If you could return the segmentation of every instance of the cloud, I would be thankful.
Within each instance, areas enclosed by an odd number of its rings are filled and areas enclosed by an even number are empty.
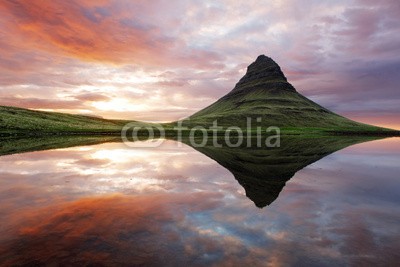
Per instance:
[[[275,59],[298,91],[341,114],[353,111],[355,106],[362,112],[380,112],[380,105],[362,105],[377,98],[381,102],[400,98],[397,88],[400,57],[400,23],[398,19],[400,12],[399,2],[394,0],[372,1],[340,1],[330,2],[282,0],[263,5],[254,0],[239,3],[233,0],[196,2],[190,1],[56,1],[47,2],[17,1],[1,1],[0,6],[1,39],[0,84],[0,104],[10,104],[33,108],[47,108],[74,113],[85,111],[105,117],[171,121],[187,116],[211,103],[231,90],[244,73],[246,67],[260,54],[266,54]],[[66,97],[71,101],[70,106],[61,99]],[[393,106],[391,113],[399,114],[399,110]],[[49,104],[53,100],[61,106]],[[25,102],[18,98],[28,98]],[[75,100],[83,101],[80,105]]]
[[[174,54],[175,48],[181,41],[168,35],[168,32],[161,32],[159,27],[147,21],[143,22],[137,18],[146,7],[142,4],[110,3],[106,1],[87,3],[75,1],[28,2],[24,1],[3,1],[0,7],[3,11],[12,14],[13,22],[8,22],[15,34],[24,36],[28,46],[54,53],[61,53],[84,60],[93,61],[103,61],[113,63],[132,63],[146,65],[165,65],[174,62],[178,64],[192,65],[197,68],[210,68],[213,64],[221,59],[219,55],[210,51],[191,48],[185,49],[178,54]]]
[[[96,101],[106,101],[111,99],[107,96],[102,94],[92,93],[87,93],[85,94],[81,94],[74,97],[74,98],[78,100],[91,102]]]
[[[12,106],[19,106],[27,108],[31,108],[52,109],[79,109],[84,107],[83,102],[76,100],[56,100],[52,99],[34,98],[11,97],[6,97],[1,99],[1,105]]]

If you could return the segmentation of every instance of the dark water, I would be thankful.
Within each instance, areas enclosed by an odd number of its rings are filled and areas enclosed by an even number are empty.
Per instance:
[[[334,153],[334,151],[360,141],[355,140],[343,141],[328,140],[320,143],[311,140],[304,142],[290,141],[278,150],[266,151],[258,149],[214,149],[210,147],[196,150],[169,140],[157,148],[127,148],[123,143],[108,143],[0,156],[0,262],[5,266],[15,265],[128,266],[178,266],[214,265],[223,266],[396,266],[400,261],[400,138],[390,138],[353,145]]]

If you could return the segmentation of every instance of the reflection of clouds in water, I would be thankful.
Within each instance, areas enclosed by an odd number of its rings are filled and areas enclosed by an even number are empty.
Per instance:
[[[124,262],[154,264],[226,264],[279,265],[338,265],[349,264],[360,265],[377,263],[389,265],[399,260],[399,201],[398,168],[376,162],[377,155],[384,154],[395,160],[393,151],[385,154],[385,149],[366,155],[362,144],[330,156],[300,171],[287,184],[278,199],[267,208],[260,210],[241,193],[241,188],[228,172],[206,157],[187,147],[177,149],[168,143],[162,147],[146,151],[146,156],[140,157],[117,144],[105,144],[85,150],[74,148],[0,157],[1,182],[0,195],[2,203],[0,210],[3,220],[1,234],[1,254],[9,258],[10,262],[19,263],[29,259],[43,260],[55,258],[61,261],[76,260],[119,264]],[[361,156],[367,160],[357,161]],[[67,165],[60,168],[60,162]],[[108,169],[113,175],[103,171]],[[84,171],[91,170],[91,174]]]
[[[46,187],[51,191],[69,195],[73,194],[84,195],[118,192],[140,193],[164,191],[193,191],[192,184],[196,182],[196,190],[209,190],[213,182],[225,184],[227,179],[230,183],[231,175],[224,169],[219,167],[212,160],[188,147],[177,148],[176,143],[167,142],[161,147],[156,149],[134,148],[128,148],[122,144],[104,144],[84,150],[78,147],[62,149],[55,151],[46,151],[7,156],[1,158],[0,167],[3,177],[14,175],[20,175],[21,183],[39,188]],[[15,181],[9,186],[16,186]]]
[[[89,263],[116,264],[144,264],[148,265],[171,264],[205,264],[211,261],[215,263],[224,260],[231,260],[235,262],[244,262],[259,261],[258,254],[248,250],[242,242],[235,237],[223,236],[212,230],[206,231],[201,230],[186,219],[191,214],[200,214],[204,212],[210,212],[220,204],[221,193],[200,193],[141,196],[133,197],[118,195],[83,199],[68,203],[63,203],[43,209],[31,211],[27,214],[20,214],[22,221],[13,231],[16,236],[4,243],[0,250],[3,259],[6,265],[21,264],[25,263],[36,264],[56,262],[60,264],[82,264]],[[240,254],[247,257],[241,258]]]
[[[225,217],[223,221],[215,220],[214,225],[207,225],[214,212],[219,211],[223,194],[199,192],[190,194],[169,194],[140,196],[108,195],[101,197],[86,198],[71,202],[55,204],[43,209],[37,209],[24,213],[19,213],[9,234],[10,239],[2,241],[0,249],[1,260],[7,265],[30,263],[83,264],[87,263],[113,265],[143,264],[147,265],[184,264],[199,265],[210,264],[223,265],[251,264],[257,266],[264,265],[267,261],[278,265],[325,264],[344,264],[347,255],[352,262],[361,264],[375,261],[376,251],[380,251],[383,262],[394,263],[396,255],[390,247],[399,245],[398,241],[392,240],[385,246],[373,240],[374,236],[364,222],[360,222],[358,215],[351,212],[334,219],[324,232],[320,225],[310,223],[312,227],[301,224],[293,231],[279,228],[293,228],[296,222],[278,227],[274,233],[272,225],[268,221],[253,223],[243,215]],[[301,206],[296,206],[294,210],[299,210]],[[292,216],[297,216],[295,211]]]
[[[399,207],[400,197],[400,186],[398,182],[398,165],[389,165],[385,162],[376,161],[378,155],[384,155],[392,160],[399,160],[399,152],[391,149],[399,144],[398,140],[389,139],[380,150],[375,144],[368,143],[355,146],[329,156],[317,162],[298,172],[294,178],[288,182],[277,203],[272,204],[269,211],[280,215],[280,220],[286,214],[286,226],[283,221],[278,224],[284,232],[290,229],[286,236],[286,240],[303,248],[311,248],[313,252],[327,260],[336,259],[338,263],[357,265],[376,265],[395,266],[400,259],[399,225],[400,217]],[[295,254],[291,256],[300,259],[311,253],[302,251],[299,256]],[[376,149],[369,154],[364,153],[371,147]],[[387,152],[385,147],[391,147]],[[361,156],[364,160],[359,162]]]

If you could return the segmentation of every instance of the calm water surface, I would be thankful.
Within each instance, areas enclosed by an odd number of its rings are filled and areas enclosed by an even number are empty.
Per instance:
[[[14,265],[103,265],[107,266],[138,265],[192,265],[310,266],[377,265],[396,266],[400,259],[400,138],[391,138],[355,145],[329,155],[297,172],[284,186],[277,199],[263,208],[258,208],[231,172],[212,159],[186,145],[179,147],[171,140],[156,148],[128,148],[119,142],[10,155],[0,157],[0,263],[5,266]]]

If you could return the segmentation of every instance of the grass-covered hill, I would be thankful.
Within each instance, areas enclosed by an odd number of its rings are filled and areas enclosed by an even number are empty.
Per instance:
[[[50,133],[120,133],[121,129],[127,122],[122,120],[108,120],[94,117],[61,113],[38,111],[20,108],[4,106],[0,106],[0,135],[34,135]]]
[[[256,132],[257,127],[279,126],[282,134],[337,134],[400,135],[400,131],[393,130],[355,122],[332,112],[310,100],[297,92],[293,86],[289,83],[278,65],[271,58],[261,55],[249,66],[245,75],[236,85],[233,90],[213,104],[194,114],[184,121],[183,126],[189,126],[189,130],[185,130],[184,134],[189,134],[190,127],[201,126],[208,128],[212,126],[214,121],[217,120],[218,125],[224,127],[239,126],[246,132],[248,119],[251,118],[251,132]],[[30,110],[16,107],[0,106],[0,136],[14,135],[81,134],[91,135],[98,134],[120,134],[122,127],[129,122],[133,122],[140,126],[149,126],[153,124],[139,121],[110,120],[88,116]],[[172,128],[176,126],[175,122],[164,124],[168,136],[172,136],[176,133]]]
[[[233,90],[208,107],[194,114],[188,118],[187,124],[192,125],[212,125],[213,120],[217,120],[218,125],[226,126],[235,126],[246,127],[247,118],[252,118],[252,126],[277,126],[285,129],[299,132],[311,130],[367,132],[386,132],[390,130],[353,121],[334,113],[310,100],[297,92],[293,86],[289,83],[277,63],[268,57],[261,55],[252,64],[248,66],[247,72],[243,78],[242,77]]]

